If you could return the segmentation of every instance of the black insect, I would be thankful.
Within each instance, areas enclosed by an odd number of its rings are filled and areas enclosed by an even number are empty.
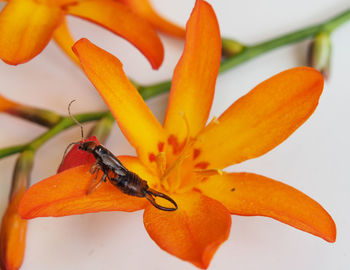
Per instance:
[[[85,151],[94,155],[96,161],[92,166],[90,170],[91,174],[95,174],[95,177],[87,191],[88,195],[98,188],[102,182],[109,180],[111,184],[120,189],[125,194],[138,197],[145,197],[155,207],[164,211],[174,211],[178,208],[176,203],[173,199],[166,195],[150,188],[145,180],[141,179],[137,174],[125,168],[119,159],[111,152],[103,146],[93,141],[84,141],[83,126],[71,115],[70,108],[73,101],[69,104],[68,110],[70,117],[81,127],[82,142],[72,142],[67,148],[64,157],[69,147],[74,144],[79,144],[79,150]],[[170,202],[175,207],[165,207],[158,204],[155,199],[156,197],[160,197]],[[97,177],[101,170],[103,174],[102,176],[97,182]]]

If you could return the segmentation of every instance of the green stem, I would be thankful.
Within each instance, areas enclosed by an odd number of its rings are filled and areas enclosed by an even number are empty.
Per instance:
[[[35,151],[47,141],[57,134],[66,129],[75,125],[77,124],[68,116],[69,117],[64,117],[59,123],[49,130],[40,136],[35,139],[30,143],[26,146],[26,149],[30,149],[34,151]],[[81,123],[87,122],[90,121],[98,120],[105,116],[105,115],[109,113],[110,112],[99,112],[95,113],[90,113],[75,115],[75,119]]]
[[[29,143],[24,145],[19,145],[0,149],[0,159],[7,156],[21,152],[25,150],[31,150],[34,152],[46,142],[54,136],[63,131],[77,124],[68,116],[62,118],[58,123],[49,130],[38,137]],[[88,113],[75,115],[74,117],[81,123],[98,120],[107,115],[111,113],[107,112],[96,112],[94,113]]]
[[[325,31],[332,32],[337,28],[343,24],[350,20],[350,9],[349,9],[333,18],[332,18],[324,23],[323,24],[323,30]]]
[[[244,48],[242,52],[227,58],[223,60],[220,66],[220,72],[223,72],[236,66],[250,59],[273,49],[303,40],[312,37],[321,31],[332,32],[341,25],[350,20],[350,9],[343,13],[315,26],[308,27],[298,31],[288,34],[260,43],[256,45]],[[63,117],[60,121],[49,130],[28,144],[9,147],[0,149],[0,159],[13,154],[21,152],[27,149],[35,151],[48,140],[62,131],[76,124],[70,117]],[[136,85],[141,95],[145,99],[147,99],[165,92],[169,91],[171,85],[171,81],[166,81],[150,86],[141,86],[137,84]],[[110,112],[100,112],[98,113],[89,113],[77,115],[75,117],[78,121],[82,123],[90,121],[98,120],[104,117],[111,117]]]
[[[6,157],[23,151],[26,147],[25,143],[24,145],[20,145],[12,146],[0,149],[0,159]]]
[[[143,99],[147,99],[165,92],[170,90],[171,85],[171,81],[166,81],[153,85],[149,86],[145,86],[139,87],[139,91]]]
[[[110,113],[108,113],[97,122],[93,128],[92,128],[87,137],[93,136],[97,136],[96,137],[101,144],[105,144],[104,143],[108,137],[112,129],[114,121],[114,118],[112,114]]]
[[[271,50],[280,47],[300,41],[312,37],[317,34],[321,31],[326,31],[331,32],[344,23],[350,19],[350,9],[343,13],[323,23],[309,27],[272,39],[268,41],[263,42],[256,45],[247,47],[240,53],[232,57],[223,60],[220,66],[220,72],[223,72],[236,66],[253,58]]]

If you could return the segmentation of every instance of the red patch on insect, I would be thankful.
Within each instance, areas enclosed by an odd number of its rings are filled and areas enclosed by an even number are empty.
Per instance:
[[[79,145],[75,144],[69,152],[65,156],[63,161],[57,171],[57,173],[59,173],[65,170],[82,165],[87,163],[91,163],[95,161],[95,157],[90,153],[88,153],[85,151],[79,150]],[[84,140],[85,141],[83,142],[90,141],[94,141],[98,143],[99,145],[99,142],[95,136],[91,136]]]

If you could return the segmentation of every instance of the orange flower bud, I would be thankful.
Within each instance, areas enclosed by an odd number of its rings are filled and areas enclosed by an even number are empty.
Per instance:
[[[31,121],[44,126],[51,127],[58,123],[61,118],[61,116],[53,112],[47,110],[20,104],[7,99],[0,95],[0,112],[4,112],[9,114],[15,116]]]
[[[24,255],[26,238],[27,220],[22,219],[18,214],[17,210],[21,198],[26,189],[23,189],[23,191],[18,192],[13,198],[3,218],[1,227],[0,240],[0,255],[1,267],[5,270],[12,270],[19,269],[22,263]]]
[[[0,96],[0,112],[7,112],[13,108],[18,106],[19,104],[16,103],[7,99],[1,95]]]
[[[34,155],[32,151],[24,151],[19,157],[16,164],[14,172],[12,186],[10,196],[9,205],[2,220],[0,235],[0,265],[3,270],[12,270],[19,269],[22,263],[24,257],[26,237],[27,221],[21,218],[18,213],[18,209],[19,203],[28,186],[30,174],[32,167]]]

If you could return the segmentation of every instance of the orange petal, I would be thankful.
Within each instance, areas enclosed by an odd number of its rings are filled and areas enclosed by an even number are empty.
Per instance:
[[[144,225],[151,238],[163,249],[173,255],[183,260],[186,260],[203,269],[207,268],[218,247],[228,238],[231,225],[231,219],[228,210],[218,202],[196,192],[192,192],[179,195],[171,195],[178,205],[178,210],[171,212],[160,211],[152,206],[146,207],[144,214]]]
[[[264,154],[278,145],[286,139],[301,125],[310,117],[316,107],[323,88],[323,78],[321,74],[314,69],[306,67],[299,67],[282,72],[261,83],[247,94],[234,103],[222,114],[218,120],[211,124],[199,135],[194,147],[199,153],[197,160],[199,164],[203,162],[209,162],[210,168],[223,168]]]
[[[69,31],[67,23],[68,22],[64,19],[62,23],[60,25],[55,31],[53,36],[54,40],[59,46],[67,55],[69,57],[77,64],[80,66],[80,63],[76,55],[73,53],[72,48],[75,42]]]
[[[6,63],[15,65],[26,62],[33,58],[42,51],[50,40],[56,27],[60,24],[64,14],[60,8],[37,3],[36,1],[28,0],[11,0],[4,8],[0,15],[0,58]]]
[[[185,38],[185,30],[182,28],[170,22],[158,14],[153,8],[151,4],[148,0],[117,0],[127,5],[136,13],[149,21],[153,27],[162,32],[166,34],[181,38]]]
[[[1,269],[11,270],[15,270],[19,269],[22,263],[24,255],[25,249],[26,238],[27,220],[23,220],[19,215],[17,211],[20,200],[23,195],[25,190],[22,189],[13,196],[9,206],[6,211],[3,217],[1,226],[0,239],[0,263]]]
[[[198,0],[187,24],[187,31],[184,52],[174,72],[168,107],[164,124],[165,128],[172,134],[177,135],[180,142],[187,136],[187,130],[184,118],[188,121],[190,129],[189,131],[191,136],[196,136],[206,123],[212,103],[215,88],[215,84],[219,69],[221,54],[221,39],[217,20],[214,12],[210,5],[204,1]]]
[[[146,21],[129,10],[127,6],[112,0],[85,0],[87,1],[82,1],[75,5],[68,6],[68,13],[88,20],[98,24],[106,28],[116,34],[126,39],[142,52],[149,61],[154,69],[158,69],[163,60],[164,54],[163,46],[157,34],[151,26]]]
[[[251,216],[265,216],[273,218],[301,230],[305,231],[322,238],[329,242],[335,242],[336,238],[336,227],[332,218],[321,205],[303,193],[290,186],[263,176],[250,173],[232,173],[219,176],[213,176],[196,187],[204,194],[219,201],[229,209],[232,214]]]
[[[154,116],[138,92],[125,75],[122,69],[122,65],[118,59],[90,42],[86,39],[82,39],[74,45],[73,50],[77,55],[86,74],[91,81],[95,86],[113,114],[120,128],[128,140],[136,149],[140,157],[143,162],[149,162],[152,155],[157,155],[159,151],[159,145],[164,145],[165,139],[165,133],[162,127],[158,121]]]
[[[117,188],[108,182],[103,184],[95,191],[87,196],[86,192],[93,179],[93,177],[89,171],[92,164],[86,164],[84,165],[72,168],[50,177],[32,186],[24,195],[19,207],[19,214],[26,219],[49,216],[65,216],[70,215],[104,211],[125,211],[129,212],[143,209],[147,203],[146,199],[130,196],[123,193]],[[102,176],[101,173],[98,178]]]

